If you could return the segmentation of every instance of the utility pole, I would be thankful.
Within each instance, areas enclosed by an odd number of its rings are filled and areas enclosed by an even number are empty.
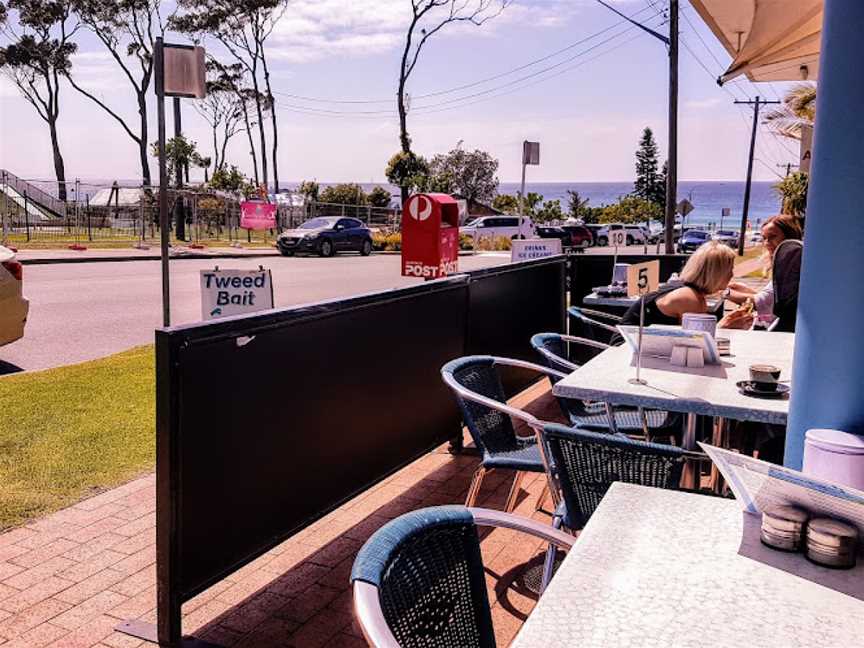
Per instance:
[[[648,33],[668,46],[669,66],[668,105],[668,140],[666,197],[664,224],[665,254],[674,253],[673,233],[677,203],[677,150],[678,100],[679,0],[669,0],[669,38],[632,19],[603,0],[595,0],[600,4],[637,27]]]
[[[797,169],[798,165],[790,163],[782,164],[777,163],[777,167],[780,168],[785,168],[786,170],[785,176],[788,177],[791,173],[791,169],[794,165]]]
[[[749,212],[749,208],[752,180],[752,173],[757,129],[760,106],[765,105],[782,103],[778,101],[761,100],[757,94],[755,100],[741,101],[735,99],[734,104],[753,105],[754,113],[749,151],[747,173],[741,224],[739,235],[738,250],[738,255],[742,257],[744,253],[745,233]]]
[[[678,27],[679,11],[679,0],[670,0],[669,8],[670,20],[669,43],[668,131],[667,176],[665,216],[665,253],[670,254],[674,253],[673,244],[673,234],[677,201],[677,141],[678,119],[678,61],[679,39]]]

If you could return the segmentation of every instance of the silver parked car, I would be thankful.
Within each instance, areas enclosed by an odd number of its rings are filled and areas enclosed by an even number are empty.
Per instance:
[[[712,235],[712,240],[718,241],[727,245],[730,247],[736,248],[739,240],[739,234],[737,231],[729,230],[718,230]]]

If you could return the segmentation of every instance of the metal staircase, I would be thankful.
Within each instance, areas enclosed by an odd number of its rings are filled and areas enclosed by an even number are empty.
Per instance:
[[[63,218],[67,217],[67,204],[29,182],[4,169],[0,169],[0,193],[4,193],[7,197],[15,202],[21,207],[27,209],[28,214],[40,219]],[[36,212],[31,211],[34,208]]]

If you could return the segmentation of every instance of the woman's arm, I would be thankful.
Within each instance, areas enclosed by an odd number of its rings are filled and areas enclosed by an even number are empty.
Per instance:
[[[730,282],[728,286],[728,293],[726,296],[727,299],[737,304],[742,304],[749,298],[753,298],[757,291],[745,284],[738,282]]]
[[[757,313],[763,316],[773,316],[774,298],[774,289],[773,282],[769,281],[760,291],[753,296],[754,306]]]
[[[703,313],[707,312],[707,304],[706,300],[698,295],[695,291],[688,287],[683,287],[672,291],[666,295],[657,300],[656,304],[659,310],[664,314],[670,317],[675,317],[680,321],[684,313]]]

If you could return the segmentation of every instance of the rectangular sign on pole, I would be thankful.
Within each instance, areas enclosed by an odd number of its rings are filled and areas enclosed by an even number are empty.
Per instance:
[[[270,270],[221,270],[217,268],[213,270],[200,270],[202,313],[202,319],[206,321],[223,317],[245,314],[274,308],[272,280]]]
[[[206,97],[206,79],[205,52],[204,47],[164,43],[163,47],[164,69],[164,95],[173,97],[202,98]]]
[[[516,262],[548,257],[554,256],[562,254],[562,245],[560,239],[541,239],[513,239],[511,247],[511,262]]]
[[[539,165],[540,161],[540,146],[539,142],[523,141],[523,165]]]
[[[270,203],[255,201],[247,201],[240,204],[241,214],[240,227],[252,230],[264,230],[276,228],[276,219],[277,205]]]

